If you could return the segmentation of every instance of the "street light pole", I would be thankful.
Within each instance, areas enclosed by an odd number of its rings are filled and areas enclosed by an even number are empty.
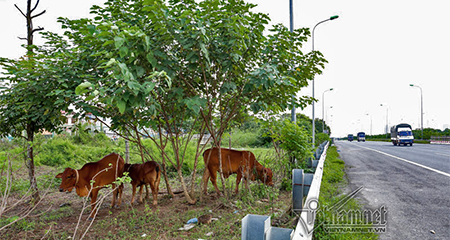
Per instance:
[[[324,96],[325,92],[331,91],[334,89],[332,88],[329,89],[324,91],[322,95],[322,124],[323,127],[322,130],[323,133],[325,129],[324,128],[325,124],[324,113],[324,101],[325,103]]]
[[[380,104],[380,106],[385,106],[386,108],[386,135],[388,139],[388,132],[389,128],[388,121],[388,106],[386,105]]]
[[[313,100],[312,105],[312,147],[315,148],[315,105]],[[334,16],[332,16],[328,19],[321,21],[314,26],[312,33],[312,50],[314,53],[314,35],[315,29],[318,25],[331,20],[337,19],[340,16],[336,15]],[[314,100],[314,77],[312,80],[312,97]]]
[[[372,135],[372,115],[371,115],[368,113],[365,114],[368,116],[370,116],[370,135]]]
[[[420,89],[421,97],[421,136],[422,134],[421,139],[423,139],[423,101],[422,88],[419,86],[412,84],[409,85],[412,87],[416,87]]]
[[[292,34],[293,30],[293,0],[290,0],[289,2],[290,20],[290,31]],[[291,122],[296,123],[296,110],[295,106],[293,106],[291,112]],[[294,103],[296,99],[296,97],[295,93],[293,97],[292,96]]]

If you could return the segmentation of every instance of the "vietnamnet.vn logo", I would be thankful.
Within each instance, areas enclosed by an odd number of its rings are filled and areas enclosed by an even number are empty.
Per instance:
[[[360,232],[371,232],[382,233],[386,232],[387,224],[387,210],[385,206],[381,206],[375,209],[351,210],[347,210],[344,208],[348,201],[356,196],[364,187],[360,187],[331,206],[323,206],[319,207],[319,201],[313,198],[306,201],[301,212],[306,212],[306,219],[300,217],[299,220],[298,227],[302,227],[304,231],[302,231],[310,236],[317,227],[323,227],[324,231],[329,233]],[[314,227],[309,228],[308,226],[313,226],[314,222],[316,218],[321,220],[315,223]]]

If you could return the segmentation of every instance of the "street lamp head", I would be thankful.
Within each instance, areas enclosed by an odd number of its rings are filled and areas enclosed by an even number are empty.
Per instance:
[[[334,89],[332,88],[328,89],[331,91]]]
[[[414,87],[414,84],[410,84],[411,87]]]
[[[335,16],[331,16],[330,19],[331,20],[337,19],[339,16],[337,15],[333,15]]]

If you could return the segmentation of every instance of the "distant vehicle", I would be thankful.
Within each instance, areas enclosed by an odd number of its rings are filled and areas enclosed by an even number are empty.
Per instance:
[[[353,141],[353,134],[348,134],[348,141]]]
[[[414,137],[412,131],[411,125],[404,123],[396,125],[394,125],[391,129],[391,139],[392,143],[396,146],[398,145],[400,146],[402,144],[406,146],[408,143],[411,147],[412,146],[414,141]]]
[[[365,142],[365,133],[364,132],[361,132],[357,133],[357,138],[358,142],[362,141]]]

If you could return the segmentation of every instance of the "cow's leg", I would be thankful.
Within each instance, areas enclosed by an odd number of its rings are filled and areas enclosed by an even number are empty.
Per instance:
[[[94,187],[91,192],[91,213],[89,217],[89,220],[93,220],[93,219],[96,214],[96,213],[98,210],[97,198],[99,189]]]
[[[118,206],[120,206],[122,202],[122,198],[123,190],[124,186],[123,183],[121,183],[118,189]]]
[[[156,206],[157,204],[158,188],[156,185],[156,181],[150,181],[150,186],[152,191],[153,201],[153,206]]]
[[[146,194],[145,199],[149,199],[149,193],[148,184],[145,184]]]
[[[140,187],[139,194],[139,202],[142,203],[143,201],[142,197],[143,189],[144,185],[145,185],[147,184],[142,184]]]
[[[202,181],[203,183],[203,193],[207,195],[208,193],[207,191],[208,181],[210,177],[210,175],[209,171],[207,167],[205,167],[205,171],[204,172]]]
[[[116,184],[112,183],[113,195],[112,193],[113,197],[112,199],[111,206],[109,207],[113,208],[115,206],[116,198],[117,200],[118,189],[116,189]]]
[[[217,185],[217,172],[210,172],[210,179],[218,195],[221,196],[222,194]]]
[[[132,189],[133,187],[132,194],[131,205],[133,205],[135,197],[137,184],[132,183]]]
[[[139,203],[142,203],[142,190],[144,190],[144,185],[146,184],[142,184],[139,188]]]
[[[250,170],[247,169],[244,173],[245,175],[244,174],[245,178],[244,181],[247,192],[249,189],[249,185],[248,183],[250,178],[249,174],[250,176]]]
[[[236,180],[235,194],[239,193],[238,192],[238,189],[240,182],[242,178],[242,171],[239,169],[238,168]]]

